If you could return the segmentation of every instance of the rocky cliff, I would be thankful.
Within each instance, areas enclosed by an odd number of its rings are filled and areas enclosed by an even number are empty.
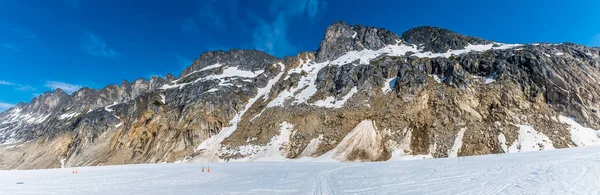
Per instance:
[[[325,36],[316,52],[306,52],[282,59],[254,50],[217,51],[204,53],[177,77],[171,75],[108,86],[99,90],[84,88],[70,95],[59,89],[44,94],[27,103],[22,103],[0,114],[0,169],[19,169],[139,163],[221,161],[300,160],[375,161],[410,158],[435,158],[542,150],[599,144],[600,114],[598,100],[600,93],[600,49],[573,44],[505,44],[462,35],[436,27],[417,27],[399,35],[385,29],[337,22],[326,29]]]

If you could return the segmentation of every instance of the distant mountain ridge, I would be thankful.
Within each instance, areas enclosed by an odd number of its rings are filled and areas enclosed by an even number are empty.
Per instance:
[[[600,49],[568,43],[558,44],[505,44],[459,34],[442,28],[426,26],[416,27],[398,35],[386,29],[335,22],[326,29],[324,38],[315,52],[305,52],[282,59],[257,50],[212,51],[204,53],[177,77],[171,75],[107,86],[99,90],[83,88],[69,95],[60,89],[45,93],[28,103],[22,103],[0,114],[0,168],[4,169],[168,162],[291,160],[342,161],[374,161],[409,158],[434,158],[541,150],[599,144],[600,114],[598,100],[600,92]]]

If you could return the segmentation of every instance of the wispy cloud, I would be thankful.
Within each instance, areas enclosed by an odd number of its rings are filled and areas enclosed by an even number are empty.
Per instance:
[[[29,38],[27,39],[37,40],[38,38],[37,34],[32,31],[29,29],[21,27],[17,27],[12,29],[12,32],[17,33],[24,37]]]
[[[273,13],[277,14],[274,20],[269,21],[269,20],[259,18],[252,13],[247,14],[253,18],[260,25],[254,30],[253,37],[253,44],[255,48],[259,49],[271,54],[289,54],[296,51],[296,47],[290,41],[288,35],[289,22],[290,20],[304,16],[308,16],[310,19],[314,19],[320,11],[325,9],[327,3],[322,0],[302,0],[296,1],[274,0],[270,9]]]
[[[287,35],[287,31],[288,25],[287,21],[283,15],[279,15],[274,22],[270,23],[264,20],[259,20],[259,26],[255,30],[253,34],[253,44],[255,48],[259,49],[271,54],[280,53],[286,54],[295,51],[296,47],[289,42]]]
[[[76,91],[81,88],[82,88],[82,86],[73,84],[63,83],[65,82],[53,81],[47,81],[45,85],[47,87],[51,89],[55,89],[59,88],[70,94]]]
[[[182,23],[180,27],[183,32],[191,33],[200,31],[199,30],[199,28],[196,24],[194,19],[190,19],[188,18]]]
[[[13,89],[20,91],[34,91],[37,89],[29,85],[24,85],[16,83],[6,81],[2,80],[0,80],[0,85],[10,86],[14,86],[15,88]]]
[[[104,40],[98,35],[92,33],[88,33],[85,37],[84,41],[81,45],[85,52],[91,55],[96,56],[112,58],[116,58],[121,55],[114,50],[115,49],[110,48]]]
[[[3,47],[7,49],[11,50],[15,52],[20,52],[22,51],[21,48],[16,46],[12,44],[8,44],[7,43],[3,44]]]
[[[190,59],[183,56],[179,54],[175,54],[176,59],[179,65],[183,67],[186,67],[191,65],[193,61]]]
[[[38,90],[34,87],[27,85],[17,85],[17,87],[15,89],[19,91],[35,91]]]
[[[222,11],[217,11],[215,3],[222,3],[226,4],[228,8],[237,4],[236,0],[231,0],[227,1],[223,0],[221,1],[208,1],[199,3],[194,12],[194,16],[197,20],[203,24],[208,25],[212,25],[212,27],[217,27],[221,29],[225,29],[226,27],[224,20],[224,16]]]
[[[14,104],[7,103],[3,102],[0,102],[0,111],[2,111],[6,110],[15,106]]]

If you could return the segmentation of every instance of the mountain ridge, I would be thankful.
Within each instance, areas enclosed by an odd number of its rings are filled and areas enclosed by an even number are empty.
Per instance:
[[[532,150],[517,140],[529,139],[543,149],[579,146],[583,143],[594,143],[595,137],[574,136],[582,132],[596,132],[599,127],[596,80],[600,78],[600,50],[574,44],[503,44],[463,35],[442,28],[423,26],[408,30],[400,36],[385,29],[337,22],[326,28],[324,37],[316,51],[280,58],[255,50],[208,51],[202,54],[177,77],[170,75],[109,85],[99,90],[84,88],[69,95],[59,89],[34,98],[30,104],[22,103],[0,114],[0,168],[44,168],[65,166],[192,161],[213,161],[277,159],[324,159],[343,142],[344,154],[335,154],[337,161],[374,161],[400,158],[404,156],[442,157],[487,154]],[[565,122],[560,116],[571,116],[583,126],[573,126],[571,121]],[[351,133],[354,128],[361,133]],[[43,147],[53,149],[39,151]]]

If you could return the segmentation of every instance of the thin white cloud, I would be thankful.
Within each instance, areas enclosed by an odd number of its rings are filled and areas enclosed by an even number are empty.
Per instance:
[[[32,86],[19,84],[6,81],[2,80],[0,80],[0,85],[10,86],[14,86],[15,88],[13,89],[20,91],[34,91],[37,89],[33,87]]]
[[[85,37],[84,41],[81,45],[85,52],[91,55],[96,56],[112,58],[115,58],[121,55],[108,46],[106,42],[98,35],[92,33],[88,33]]]
[[[20,47],[14,46],[16,45],[4,43],[3,46],[4,48],[9,49],[15,52],[20,52],[22,51]]]
[[[0,102],[0,111],[6,110],[15,106],[14,104],[7,103],[3,102]]]
[[[191,65],[193,61],[193,60],[190,59],[182,56],[183,55],[178,54],[175,54],[176,60],[177,60],[179,65],[183,67],[186,67]]]
[[[17,87],[15,89],[19,91],[36,91],[36,88],[28,85],[17,85]]]
[[[232,0],[228,1],[224,0],[222,1],[208,1],[199,3],[194,12],[194,16],[197,20],[199,22],[206,25],[212,25],[221,29],[225,29],[226,27],[224,20],[224,11],[215,9],[216,5],[214,4],[222,3],[229,8],[232,6],[237,6],[237,0]]]
[[[16,27],[18,28],[13,28],[12,31],[13,32],[17,33],[29,39],[36,40],[38,39],[38,35],[29,29],[21,27]]]
[[[47,81],[45,85],[47,87],[51,89],[57,89],[59,88],[70,94],[76,91],[81,88],[82,88],[82,86],[73,84],[63,83],[65,82],[53,81]]]
[[[253,34],[253,43],[254,47],[258,49],[266,52],[272,54],[276,53],[281,53],[286,54],[295,51],[296,47],[292,45],[288,39],[287,35],[287,31],[288,25],[287,21],[283,15],[279,15],[273,23],[269,23],[263,20],[260,21],[258,26],[255,30]]]
[[[296,1],[278,0],[274,0],[270,8],[273,13],[277,14],[274,20],[270,21],[257,17],[254,13],[247,14],[256,21],[260,25],[254,30],[253,37],[253,46],[268,53],[273,54],[277,53],[286,55],[296,51],[296,47],[290,42],[288,35],[289,21],[303,16],[307,16],[311,19],[314,19],[321,10],[325,9],[326,2],[321,0],[302,0]]]
[[[191,33],[200,31],[199,30],[199,27],[196,25],[195,20],[191,19],[186,19],[181,25],[180,27],[183,32]]]

